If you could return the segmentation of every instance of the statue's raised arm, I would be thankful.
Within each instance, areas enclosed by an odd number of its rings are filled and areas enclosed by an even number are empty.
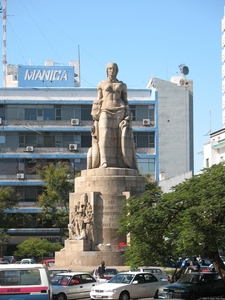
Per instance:
[[[94,125],[92,129],[92,147],[88,153],[88,168],[96,168],[100,167],[104,168],[111,167],[137,169],[137,164],[134,143],[133,134],[131,126],[131,116],[127,96],[127,85],[117,79],[118,67],[116,63],[109,63],[106,68],[107,78],[99,83],[97,88],[98,98],[94,100],[91,113],[94,121]]]

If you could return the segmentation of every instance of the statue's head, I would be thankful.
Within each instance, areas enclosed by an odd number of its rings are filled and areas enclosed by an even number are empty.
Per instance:
[[[108,68],[111,67],[115,68],[116,72],[115,76],[116,75],[117,75],[119,70],[118,67],[119,66],[115,63],[113,62],[109,62],[111,63],[108,63],[106,67],[106,72],[108,76]]]

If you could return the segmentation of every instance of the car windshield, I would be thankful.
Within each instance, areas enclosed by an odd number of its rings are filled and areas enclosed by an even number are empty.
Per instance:
[[[128,273],[124,274],[126,273],[122,274],[118,274],[113,277],[113,278],[108,281],[108,283],[119,283],[130,284],[134,276],[134,275]]]
[[[52,277],[51,280],[51,284],[54,285],[68,285],[69,281],[70,283],[71,277],[71,276],[56,275]]]
[[[199,275],[197,274],[193,274],[189,273],[191,274],[184,274],[177,282],[177,283],[182,284],[195,284],[199,282]]]

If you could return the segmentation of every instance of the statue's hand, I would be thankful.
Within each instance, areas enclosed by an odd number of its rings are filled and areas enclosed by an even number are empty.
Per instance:
[[[125,127],[129,126],[129,119],[126,119],[130,117],[127,117],[125,118],[125,119],[121,121],[119,125],[121,129],[121,130]]]

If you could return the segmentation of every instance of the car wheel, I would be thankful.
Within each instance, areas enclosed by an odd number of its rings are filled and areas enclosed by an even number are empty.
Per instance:
[[[67,298],[65,294],[61,293],[59,295],[58,293],[56,300],[67,300]]]
[[[190,292],[187,298],[187,300],[196,300],[197,298],[197,294],[194,292]]]
[[[154,299],[158,299],[158,290],[157,290],[154,296]]]
[[[119,300],[130,300],[130,296],[129,296],[128,292],[122,292],[120,295]]]

